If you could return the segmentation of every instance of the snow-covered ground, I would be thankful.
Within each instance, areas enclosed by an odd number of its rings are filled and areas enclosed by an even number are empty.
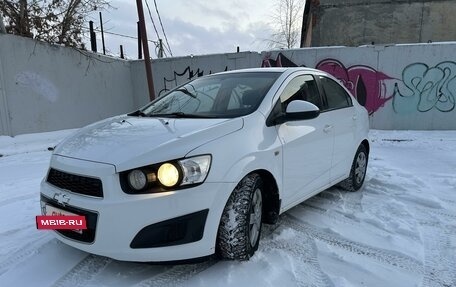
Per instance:
[[[35,216],[39,214],[39,184],[47,169],[50,153],[47,148],[54,145],[71,131],[25,135],[13,138],[0,136],[0,286],[267,286],[456,286],[456,131],[411,132],[403,131],[371,131],[372,146],[366,183],[361,192],[349,193],[336,188],[329,189],[294,208],[283,215],[277,225],[265,228],[258,252],[249,262],[235,262],[211,260],[199,264],[177,265],[155,265],[121,262],[85,253],[62,244],[52,237],[52,231],[38,231],[35,225]]]

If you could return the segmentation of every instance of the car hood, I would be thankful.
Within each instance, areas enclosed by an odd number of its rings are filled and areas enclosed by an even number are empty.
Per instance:
[[[243,127],[243,118],[225,119],[200,119],[178,118],[161,118],[118,116],[88,126],[81,129],[75,134],[62,141],[55,149],[54,154],[67,157],[103,163],[113,164],[118,172],[129,169],[184,157],[190,151],[210,141],[236,131]]]

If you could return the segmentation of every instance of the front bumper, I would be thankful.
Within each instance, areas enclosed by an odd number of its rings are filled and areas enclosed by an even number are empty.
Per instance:
[[[93,240],[78,240],[55,231],[58,239],[69,245],[87,252],[113,258],[118,260],[158,262],[165,261],[184,260],[206,256],[214,253],[218,227],[223,210],[230,194],[236,183],[207,183],[191,188],[154,194],[132,195],[126,194],[121,190],[119,181],[114,166],[58,156],[53,156],[50,167],[70,173],[100,178],[103,184],[104,198],[95,198],[63,190],[48,183],[44,179],[41,185],[41,191],[42,201],[58,207],[59,203],[54,199],[57,194],[64,194],[68,200],[62,206],[60,202],[61,209],[71,209],[72,213],[82,211],[92,216],[88,227],[93,229]],[[180,240],[175,241],[171,238],[171,246],[166,241],[168,236],[163,236],[152,244],[148,244],[147,240],[155,238],[170,227],[168,223],[172,224],[174,236]],[[141,231],[139,244],[131,244]],[[185,243],[196,239],[200,239],[190,243]]]

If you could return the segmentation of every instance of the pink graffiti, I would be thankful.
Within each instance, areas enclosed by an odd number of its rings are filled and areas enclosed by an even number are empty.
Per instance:
[[[347,68],[340,62],[334,59],[326,59],[317,64],[316,68],[329,73],[341,81],[357,100],[362,105],[367,109],[370,115],[377,111],[381,107],[389,100],[391,100],[393,96],[386,96],[386,89],[384,81],[387,80],[394,79],[385,74],[367,66],[357,65]]]

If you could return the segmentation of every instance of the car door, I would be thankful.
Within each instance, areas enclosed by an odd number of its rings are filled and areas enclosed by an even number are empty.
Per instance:
[[[348,176],[356,149],[357,148],[355,140],[356,120],[356,110],[352,103],[352,99],[342,86],[337,82],[330,78],[325,76],[319,76],[319,82],[324,93],[325,107],[325,113],[329,114],[332,121],[330,124],[334,131],[334,147],[333,151],[331,175],[330,174],[331,183],[334,184],[344,179]]]
[[[333,133],[332,129],[328,129],[330,120],[325,113],[321,113],[317,118],[307,120],[289,121],[276,126],[278,134],[283,146],[283,173],[282,206],[284,209],[288,209],[297,203],[311,196],[317,192],[328,186],[333,144]],[[321,109],[322,105],[322,101],[315,78],[311,75],[298,75],[290,80],[282,92],[275,108],[280,108],[284,113],[289,102],[295,100],[305,100],[311,102]]]

